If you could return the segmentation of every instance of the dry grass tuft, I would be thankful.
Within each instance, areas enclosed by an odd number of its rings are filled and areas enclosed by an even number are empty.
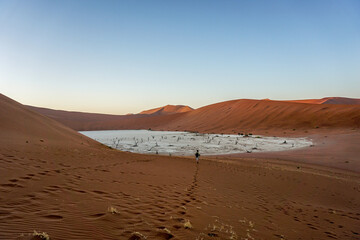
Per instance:
[[[115,207],[111,206],[109,207],[108,208],[108,212],[110,212],[112,214],[119,214],[119,212]]]
[[[45,240],[50,240],[50,236],[45,232],[37,232],[35,229],[32,235],[36,238],[42,239]]]
[[[186,229],[192,229],[193,227],[189,220],[185,220],[184,227]]]
[[[165,228],[163,228],[163,232],[164,231],[167,233],[171,234],[171,231],[169,229]]]

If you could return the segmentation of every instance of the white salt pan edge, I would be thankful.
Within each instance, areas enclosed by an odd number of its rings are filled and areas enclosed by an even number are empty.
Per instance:
[[[201,155],[215,155],[252,152],[281,151],[297,149],[310,146],[314,143],[308,139],[304,138],[268,137],[254,135],[246,137],[242,135],[237,135],[205,134],[185,132],[157,131],[141,130],[111,130],[107,131],[82,131],[80,133],[108,146],[123,151],[138,153],[184,156],[193,156],[197,149]]]

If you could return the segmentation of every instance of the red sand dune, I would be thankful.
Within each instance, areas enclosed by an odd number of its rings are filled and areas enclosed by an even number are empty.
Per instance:
[[[192,158],[169,157],[152,155],[131,154],[110,149],[87,138],[53,120],[33,112],[26,107],[0,94],[0,239],[37,240],[42,238],[33,236],[33,231],[45,232],[53,239],[63,240],[68,239],[80,240],[85,239],[124,239],[128,240],[161,239],[260,239],[358,239],[360,235],[360,208],[359,174],[300,163],[292,163],[288,161],[275,161],[267,159],[228,159],[220,157],[216,159],[201,158],[198,166]],[[208,114],[206,109],[199,109],[197,116]],[[224,110],[220,104],[210,109]],[[311,154],[306,156],[311,163]],[[232,105],[234,109],[241,101]]]
[[[315,105],[277,101],[255,100],[243,100],[236,100],[219,103],[203,107],[183,115],[167,125],[168,129],[185,129],[194,131],[209,132],[221,132],[258,131],[282,129],[287,130],[292,130],[322,128],[328,128],[332,129],[343,128],[360,128],[360,106],[356,105]]]
[[[318,104],[332,104],[351,105],[359,105],[360,103],[360,99],[349,98],[339,97],[325,97],[327,98],[318,99],[314,99],[296,100],[289,100],[286,102],[296,102],[301,103]]]
[[[140,114],[124,115],[116,115],[100,114],[77,112],[72,112],[42,108],[28,106],[30,109],[55,120],[73,129],[78,131],[95,130],[105,130],[138,129],[161,128],[165,122],[170,122],[181,115],[182,113],[169,114],[165,115]]]
[[[167,106],[152,109],[143,111],[138,114],[143,114],[160,115],[166,115],[171,114],[188,112],[193,110],[191,107],[182,105],[165,105]]]
[[[1,127],[0,136],[8,142],[15,141],[20,141],[25,144],[26,142],[35,143],[33,142],[40,143],[45,140],[49,143],[53,144],[66,142],[80,144],[84,141],[84,136],[75,131],[52,119],[30,110],[25,106],[1,94],[0,95],[0,125]],[[99,144],[94,141],[87,139],[87,144],[90,143],[97,145]]]
[[[161,130],[185,130],[194,131],[223,133],[250,131],[264,133],[269,130],[306,130],[320,128],[328,128],[332,129],[347,128],[360,128],[360,105],[333,105],[309,104],[278,101],[256,100],[251,100],[241,99],[214,104],[183,113],[170,114],[166,115],[153,114],[115,115],[97,114],[61,111],[31,107],[30,108],[44,115],[52,118],[76,130],[96,130],[119,129],[147,129],[149,128]]]

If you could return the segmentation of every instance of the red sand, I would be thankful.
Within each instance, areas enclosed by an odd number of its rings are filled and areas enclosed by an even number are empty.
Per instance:
[[[47,232],[52,239],[141,239],[145,236],[149,239],[343,239],[360,239],[360,177],[359,173],[302,163],[244,158],[234,160],[221,157],[217,159],[200,159],[200,164],[196,165],[193,158],[166,157],[132,154],[110,149],[52,120],[30,111],[25,107],[3,96],[0,96],[0,235],[0,239],[31,239],[33,230]],[[184,228],[188,221],[193,225],[191,229]],[[112,212],[108,211],[109,207],[113,207]]]

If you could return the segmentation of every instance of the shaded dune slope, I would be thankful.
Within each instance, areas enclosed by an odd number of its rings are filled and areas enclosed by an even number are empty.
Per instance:
[[[6,142],[17,141],[21,141],[22,143],[31,142],[47,141],[48,144],[66,143],[67,142],[76,145],[82,145],[85,137],[87,140],[87,144],[95,145],[99,145],[98,143],[88,138],[52,119],[30,110],[25,106],[1,94],[0,95],[0,135],[2,136],[2,140]]]

